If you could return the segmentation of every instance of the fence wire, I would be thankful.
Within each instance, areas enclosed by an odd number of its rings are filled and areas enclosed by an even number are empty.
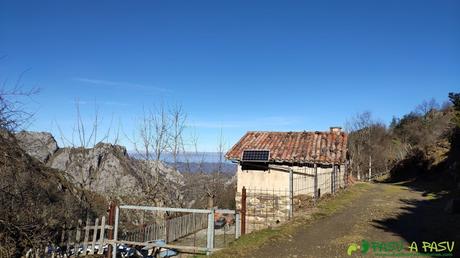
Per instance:
[[[250,188],[246,190],[246,231],[247,233],[269,227],[278,225],[280,223],[289,219],[289,205],[290,199],[288,190],[280,189],[270,189],[272,190],[264,189]]]
[[[317,172],[315,181],[315,171],[314,167],[303,167],[301,172],[296,171],[292,177],[292,201],[289,189],[272,189],[246,188],[246,233],[270,227],[275,226],[289,219],[289,210],[291,207],[294,215],[299,214],[300,211],[307,211],[315,205],[315,190],[317,194],[317,198],[329,194],[334,194],[341,188],[346,186],[344,171],[340,171],[339,165],[335,170]],[[286,186],[290,183],[287,181]]]

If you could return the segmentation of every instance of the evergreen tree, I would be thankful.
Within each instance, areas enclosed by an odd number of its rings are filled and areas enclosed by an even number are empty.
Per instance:
[[[452,120],[456,127],[457,127],[457,132],[460,127],[460,93],[454,93],[452,92],[448,94],[450,100],[453,104],[454,112],[454,116]]]

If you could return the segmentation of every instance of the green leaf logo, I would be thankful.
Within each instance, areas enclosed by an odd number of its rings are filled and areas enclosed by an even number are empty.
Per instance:
[[[357,244],[353,243],[351,244],[350,244],[347,250],[347,254],[350,256],[351,256],[353,252],[360,248]]]
[[[362,254],[366,254],[369,250],[370,245],[368,241],[364,240],[362,240],[361,248],[361,252]]]

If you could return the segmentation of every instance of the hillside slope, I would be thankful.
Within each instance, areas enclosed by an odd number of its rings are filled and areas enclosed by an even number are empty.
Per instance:
[[[22,150],[13,135],[5,131],[0,131],[0,178],[0,201],[1,205],[0,214],[0,247],[14,256],[19,256],[25,248],[39,245],[57,239],[62,228],[70,228],[76,225],[77,220],[87,215],[93,217],[103,212],[106,206],[103,199],[94,194],[81,190],[66,179],[59,171],[45,166]]]

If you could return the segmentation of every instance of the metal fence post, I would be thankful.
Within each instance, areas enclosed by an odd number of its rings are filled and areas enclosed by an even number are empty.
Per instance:
[[[333,168],[333,170],[331,176],[331,193],[334,194],[335,194],[337,188],[336,184],[337,174],[337,167],[334,163]]]
[[[334,173],[335,167],[333,164],[332,169],[332,170],[330,174],[330,191],[332,195],[334,192]]]
[[[289,219],[292,219],[293,215],[293,173],[292,169],[289,169]]]
[[[240,237],[241,233],[241,226],[240,228],[241,224],[240,224],[241,222],[240,213],[236,212],[235,215],[235,239],[238,239]]]
[[[214,247],[214,208],[211,208],[210,212],[208,215],[208,219],[207,238],[207,250],[206,254],[209,255],[210,255],[212,250]]]
[[[119,207],[117,206],[115,210],[115,221],[114,225],[113,246],[112,258],[116,258],[117,256],[117,246],[116,242],[118,238],[118,234],[119,216]]]
[[[346,161],[343,165],[343,173],[341,168],[341,172],[343,177],[342,178],[343,182],[341,182],[341,184],[343,183],[343,187],[346,188],[347,188],[349,179],[348,172],[348,165],[349,161]]]
[[[315,206],[318,199],[318,180],[317,169],[317,165],[318,164],[314,163],[314,202]]]
[[[340,175],[340,169],[338,165],[333,166],[335,167],[334,176],[334,195],[337,192],[340,187],[340,181],[339,183]]]
[[[241,235],[244,235],[246,232],[246,207],[247,209],[246,201],[246,197],[247,197],[246,193],[246,189],[243,185],[242,191],[241,202]]]
[[[109,207],[108,222],[109,225],[112,226],[108,231],[108,238],[109,240],[113,240],[113,233],[114,219],[116,206],[114,202],[111,202]],[[115,247],[113,244],[111,247],[109,246],[107,254],[107,258],[110,258],[112,255],[113,249],[115,249]]]
[[[165,222],[165,242],[168,243],[169,243],[170,239],[170,220],[168,218],[166,212],[164,216]]]

